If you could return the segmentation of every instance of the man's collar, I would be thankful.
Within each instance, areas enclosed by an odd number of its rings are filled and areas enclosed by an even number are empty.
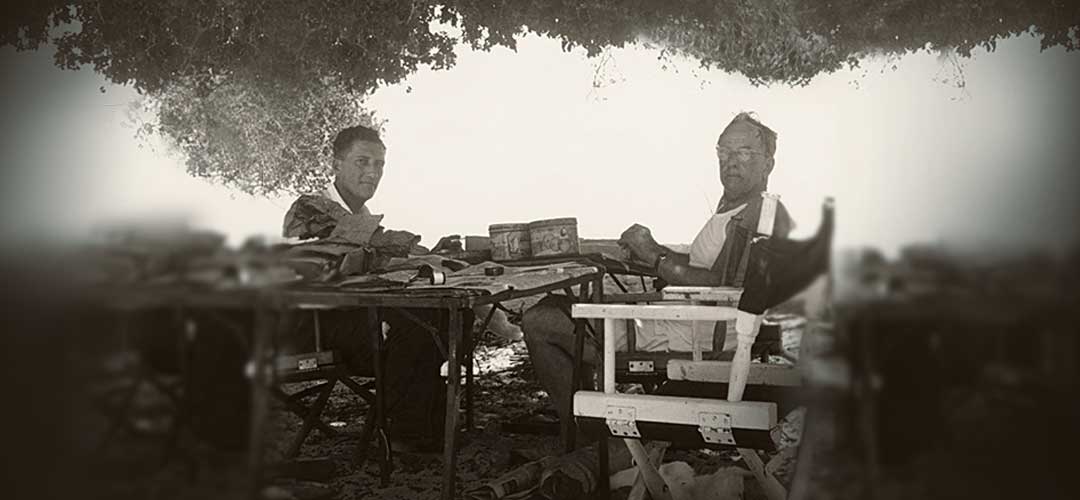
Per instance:
[[[725,204],[725,199],[722,197],[717,207],[717,213],[725,212],[739,206],[746,205],[752,207],[761,202],[761,194],[766,190],[758,190],[745,197],[741,202],[735,203],[729,203]]]
[[[324,191],[324,197],[325,197],[339,204],[352,214],[353,211],[341,195],[335,183],[331,182],[330,186]],[[358,213],[365,215],[371,215],[370,211],[364,204]]]

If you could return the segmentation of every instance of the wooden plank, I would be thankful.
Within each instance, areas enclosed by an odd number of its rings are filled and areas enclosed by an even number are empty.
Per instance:
[[[727,321],[735,319],[737,310],[733,307],[723,306],[683,305],[634,305],[612,304],[574,304],[572,308],[572,317],[577,318],[634,319],[649,319],[682,320]]]
[[[696,361],[681,359],[670,359],[667,363],[667,375],[670,380],[677,380],[722,383],[729,383],[732,361]],[[802,385],[802,375],[800,370],[794,366],[757,363],[751,363],[747,377],[747,383],[753,385],[759,385],[797,387]]]
[[[638,430],[647,439],[667,441],[676,444],[679,448],[694,449],[733,450],[738,446],[767,451],[775,451],[775,445],[768,431],[736,428],[732,430],[732,434],[737,444],[733,445],[715,443],[706,443],[696,426],[643,421],[638,421]],[[622,436],[612,436],[604,418],[579,417],[574,420],[581,435],[591,438],[607,438],[622,439]]]
[[[663,422],[672,424],[698,426],[700,422],[700,414],[704,412],[730,414],[732,427],[767,431],[776,425],[777,413],[776,403],[760,402],[732,402],[716,399],[689,398],[669,396],[630,394],[607,394],[591,391],[578,391],[574,396],[574,415],[580,417],[604,418],[608,406],[634,407],[637,421]]]
[[[740,299],[743,292],[743,288],[731,287],[712,287],[690,286],[667,286],[662,291],[662,296],[664,300],[682,300],[716,302],[736,302]]]
[[[622,303],[632,303],[655,302],[664,300],[664,295],[660,292],[652,292],[636,293],[632,292],[630,293],[615,293],[605,294],[604,302],[617,304]]]
[[[614,319],[604,317],[604,332],[607,333],[603,336],[604,342],[603,369],[603,377],[602,382],[605,393],[615,393],[616,388],[615,371],[615,335],[613,334],[615,330],[615,323]],[[577,305],[574,305],[575,311],[577,310]],[[577,407],[575,398],[575,408]]]

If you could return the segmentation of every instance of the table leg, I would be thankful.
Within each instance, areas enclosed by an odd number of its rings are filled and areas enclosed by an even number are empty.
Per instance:
[[[253,369],[252,384],[252,405],[249,444],[249,498],[259,499],[263,467],[263,447],[265,435],[265,424],[269,408],[270,388],[271,380],[270,357],[267,352],[273,332],[273,320],[271,312],[263,308],[257,308],[255,312],[255,326],[251,357]]]
[[[163,466],[167,464],[175,453],[179,453],[179,446],[180,438],[184,428],[189,424],[192,410],[192,388],[193,380],[192,367],[193,345],[197,335],[197,324],[190,315],[190,311],[177,307],[173,312],[175,320],[181,331],[178,341],[178,349],[182,391],[175,417],[168,436],[161,460]]]
[[[459,308],[451,308],[448,312],[448,378],[446,398],[446,409],[444,435],[444,473],[442,495],[443,500],[452,500],[456,495],[455,483],[456,469],[456,441],[459,406],[457,397],[460,383],[460,371],[457,354],[462,335],[462,314]]]
[[[469,325],[463,325],[465,352],[465,373],[466,378],[464,390],[465,404],[465,427],[466,431],[473,431],[473,394],[474,372],[475,337],[473,325]],[[495,311],[493,306],[492,311]]]
[[[576,448],[576,435],[573,417],[573,394],[579,389],[583,371],[582,367],[583,359],[585,334],[584,319],[574,319],[574,330],[573,363],[570,392],[571,396],[566,403],[566,407],[560,412],[567,417],[560,421],[560,431],[565,452],[569,453]]]
[[[375,429],[377,438],[381,441],[375,449],[379,452],[380,486],[385,487],[389,482],[391,456],[392,451],[389,445],[389,436],[386,423],[386,391],[383,361],[384,340],[382,328],[382,322],[379,308],[375,307],[367,307],[368,330],[370,334],[373,347],[373,353],[376,393],[375,416]]]

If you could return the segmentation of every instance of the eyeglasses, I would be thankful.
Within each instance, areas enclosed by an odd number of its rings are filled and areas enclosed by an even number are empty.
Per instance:
[[[725,161],[733,156],[742,162],[748,162],[755,156],[763,156],[764,154],[755,150],[747,148],[742,148],[735,150],[717,146],[716,149],[717,158],[721,161]]]

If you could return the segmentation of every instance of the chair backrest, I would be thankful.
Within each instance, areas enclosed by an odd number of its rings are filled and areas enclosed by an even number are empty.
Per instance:
[[[312,332],[314,339],[314,351],[291,354],[282,354],[275,357],[275,367],[278,380],[287,383],[328,378],[327,369],[335,369],[341,361],[337,352],[329,348],[325,345],[321,323],[318,309],[308,309],[301,312],[310,312],[312,316]]]
[[[716,377],[720,365],[696,369],[682,361],[701,362],[706,358],[700,337],[694,336],[690,353],[657,352],[641,352],[636,349],[631,320],[617,320],[627,323],[627,350],[616,354],[616,372],[620,381],[635,382],[660,382],[671,378],[669,371],[672,362],[679,361],[680,379],[691,380],[701,374],[709,374],[710,379],[700,381],[728,381],[730,377]],[[653,307],[668,303],[729,308],[740,305],[746,295],[741,287],[666,286],[659,294],[649,294]],[[809,251],[817,258],[827,254],[828,244],[832,237],[833,217],[833,201],[828,199],[824,205],[822,223],[817,236],[805,242],[784,239],[777,241],[760,242],[768,245],[764,249],[755,247],[754,276],[755,284],[760,285],[762,251],[767,253],[772,246],[777,246],[780,252],[796,252]],[[743,353],[731,355],[732,361],[761,352],[753,345],[759,340],[779,344],[780,328],[762,328],[761,311],[756,314],[745,313],[744,336],[752,336],[751,344],[743,349]],[[747,239],[744,244],[749,247],[772,231],[772,223],[779,205],[775,195],[763,194],[757,224],[757,237]],[[779,279],[799,283],[806,281],[804,277],[773,266],[772,271],[779,272]],[[795,376],[785,374],[782,378],[750,376],[750,382],[780,380],[783,386],[791,386]],[[725,356],[716,356],[722,348],[716,343],[725,335],[714,335],[713,359],[723,360]],[[719,334],[729,334],[734,322],[729,321],[718,325],[726,328]],[[761,338],[761,330],[769,330],[770,338]],[[734,364],[727,363],[722,369],[734,368]],[[751,253],[747,248],[743,256],[749,259]],[[750,293],[762,296],[758,289]],[[746,364],[749,360],[740,360],[740,364]],[[736,380],[741,384],[747,380]],[[777,262],[784,263],[784,257]],[[778,297],[772,294],[769,299]]]
[[[738,303],[743,291],[740,286],[744,279],[747,269],[751,246],[756,236],[739,224],[734,224],[728,234],[737,240],[725,244],[718,259],[726,262],[718,262],[719,270],[724,274],[723,283],[737,285],[720,287],[682,286],[667,286],[661,292],[661,300],[691,304],[729,307]],[[633,354],[617,356],[619,369],[625,380],[643,381],[641,377],[665,379],[667,374],[659,370],[660,365],[666,368],[668,360],[682,358],[686,355],[672,354],[636,354],[635,338],[632,322],[626,324],[628,352]],[[763,192],[757,222],[757,235],[769,237],[774,228],[779,196]],[[721,352],[725,338],[734,329],[733,321],[717,322],[712,332],[712,352]],[[704,358],[703,340],[697,324],[691,324],[691,360],[701,362]],[[621,369],[625,365],[625,371]]]

